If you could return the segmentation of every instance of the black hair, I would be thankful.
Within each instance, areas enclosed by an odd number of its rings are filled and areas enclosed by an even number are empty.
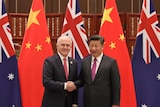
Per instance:
[[[88,41],[89,44],[91,40],[92,41],[100,41],[100,42],[103,46],[104,42],[105,42],[103,37],[99,35],[94,35],[90,37]]]

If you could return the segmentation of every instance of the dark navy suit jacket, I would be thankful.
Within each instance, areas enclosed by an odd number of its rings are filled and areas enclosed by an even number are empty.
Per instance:
[[[68,107],[71,107],[73,103],[74,104],[77,104],[77,96],[78,98],[77,90],[76,90],[72,92],[68,92],[65,90],[64,89],[64,82],[66,82],[67,81],[65,76],[65,72],[63,66],[63,65],[60,58],[58,54],[55,54],[55,55],[48,58],[44,61],[43,74],[43,84],[45,89],[44,94],[43,100],[42,103],[42,107],[63,107],[66,99],[67,99]],[[69,67],[69,72],[68,81],[76,81],[78,79],[77,62],[77,61],[69,57],[68,61]]]
[[[120,101],[120,79],[118,67],[116,61],[116,60],[105,55],[103,55],[102,59],[96,74],[94,81],[92,81],[91,70],[91,62],[92,56],[90,55],[88,56],[82,60],[81,68],[80,73],[80,79],[76,84],[77,87],[81,87],[84,86],[84,107],[112,107],[112,105],[119,105]]]

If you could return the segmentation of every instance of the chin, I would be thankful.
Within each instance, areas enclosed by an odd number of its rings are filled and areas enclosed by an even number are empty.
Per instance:
[[[97,55],[96,54],[92,54],[92,56],[97,57]]]

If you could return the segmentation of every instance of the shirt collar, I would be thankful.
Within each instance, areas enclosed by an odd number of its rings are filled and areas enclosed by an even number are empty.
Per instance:
[[[96,58],[98,62],[100,62],[103,56],[103,53],[101,53],[101,55],[97,57]],[[93,55],[92,58],[92,62],[94,62],[95,57]]]
[[[66,57],[62,56],[58,51],[58,54],[61,60],[64,61],[62,60]],[[68,56],[67,55],[66,60],[68,60]]]

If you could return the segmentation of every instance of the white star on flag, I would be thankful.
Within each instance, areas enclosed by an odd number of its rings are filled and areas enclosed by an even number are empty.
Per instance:
[[[147,107],[147,105],[146,104],[142,104],[142,107]]]
[[[158,80],[160,80],[160,74],[157,75]]]
[[[14,78],[14,74],[10,73],[9,75],[8,73],[8,78],[9,80],[13,80]]]

